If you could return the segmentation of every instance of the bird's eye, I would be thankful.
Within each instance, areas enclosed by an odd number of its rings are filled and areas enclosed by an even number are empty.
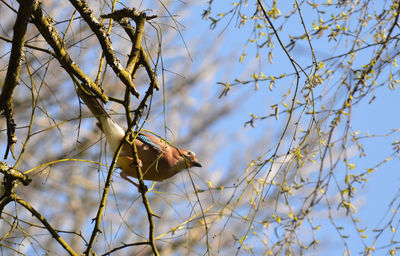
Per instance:
[[[191,156],[195,154],[194,153],[190,151],[188,151],[187,154],[187,156]]]

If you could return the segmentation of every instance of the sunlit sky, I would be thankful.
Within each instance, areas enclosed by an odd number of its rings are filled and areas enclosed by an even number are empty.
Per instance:
[[[289,87],[280,83],[275,91],[271,92],[265,87],[255,91],[252,85],[233,88],[228,97],[234,97],[238,95],[246,95],[246,100],[241,103],[240,112],[216,125],[216,129],[225,129],[229,132],[248,130],[253,132],[246,132],[246,137],[253,133],[253,137],[248,140],[255,140],[263,133],[270,133],[272,137],[271,141],[276,142],[282,131],[282,121],[277,121],[272,118],[256,122],[256,129],[249,126],[243,128],[243,123],[250,119],[250,113],[257,115],[267,115],[273,112],[269,105],[281,102],[281,94]],[[383,216],[388,210],[389,205],[399,188],[400,174],[398,159],[393,159],[379,168],[377,172],[369,178],[366,186],[358,186],[356,203],[361,207],[355,216],[361,220],[358,227],[372,229],[378,227]],[[385,86],[374,91],[375,100],[371,104],[367,103],[373,96],[367,97],[359,104],[352,109],[352,127],[354,131],[359,131],[361,135],[373,134],[382,135],[400,127],[400,120],[396,115],[400,105],[398,90],[392,91]],[[236,18],[234,18],[230,24],[222,23],[215,29],[208,32],[211,44],[215,40],[224,40],[221,56],[231,55],[230,62],[237,62],[231,74],[219,74],[213,83],[222,91],[222,86],[215,84],[220,81],[232,82],[234,78],[244,78],[254,72],[260,71],[259,61],[254,60],[255,48],[250,45],[246,47],[247,58],[243,64],[239,64],[239,57],[242,51],[245,40],[249,37],[251,25],[239,29],[235,28]],[[361,172],[373,167],[393,152],[391,144],[395,141],[396,133],[388,137],[371,138],[363,140],[367,156],[360,160],[357,152],[348,161],[355,164],[355,169]],[[288,74],[294,71],[276,42],[274,64],[263,63],[261,69],[264,75],[275,75],[285,70]],[[330,253],[324,255],[339,255],[345,251],[335,230],[330,225],[329,221],[322,221],[323,227],[319,234],[321,239],[332,239],[329,249]],[[203,9],[200,5],[196,12],[186,19],[188,29],[182,33],[188,41],[197,35],[192,31],[203,31],[208,29],[209,24],[205,21],[199,21]],[[335,42],[331,42],[321,39],[312,42],[318,62],[331,56],[333,51],[329,48],[335,46]],[[311,64],[311,55],[305,40],[304,43],[295,48],[291,53],[294,58],[305,67]],[[356,254],[364,249],[361,240],[356,232],[351,227],[344,232],[351,236],[348,245],[352,252]],[[280,37],[287,43],[287,33],[302,34],[301,24],[292,22],[289,26],[280,33]],[[303,8],[303,15],[308,29],[312,28],[312,22],[315,17],[315,13]],[[356,63],[362,65],[368,62],[372,52],[365,51]],[[231,149],[226,149],[218,166],[222,166],[229,162]],[[227,2],[215,4],[216,9],[220,11],[228,8]],[[351,222],[345,217],[337,222],[347,226],[352,226]],[[347,52],[346,46],[342,46],[336,50],[336,54]],[[369,244],[373,241],[374,233],[367,233]],[[391,234],[387,233],[382,240],[389,242]],[[240,141],[235,147],[241,148]],[[249,12],[254,11],[250,6]],[[195,66],[196,59],[192,62]],[[343,171],[339,168],[335,171]],[[267,149],[271,145],[266,145]]]

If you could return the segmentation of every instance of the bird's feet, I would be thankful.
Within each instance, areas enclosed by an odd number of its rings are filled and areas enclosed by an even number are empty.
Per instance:
[[[130,179],[128,177],[125,172],[122,171],[120,174],[121,178],[125,179],[126,180],[138,188],[138,192],[141,193],[146,193],[148,190],[147,186],[143,183],[141,184],[137,183]]]

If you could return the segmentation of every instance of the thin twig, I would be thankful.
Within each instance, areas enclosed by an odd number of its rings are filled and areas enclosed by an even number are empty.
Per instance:
[[[43,224],[50,233],[55,240],[71,255],[76,256],[80,255],[76,253],[63,239],[48,222],[42,215],[27,202],[14,193],[11,198],[16,201],[19,204],[24,207],[34,216]]]
[[[112,255],[110,254],[114,252],[128,247],[142,245],[147,245],[150,243],[147,241],[143,242],[138,242],[134,243],[124,244],[118,247],[116,247],[106,253],[101,256],[103,256]]]
[[[126,139],[129,135],[129,132],[127,132],[124,137],[117,149],[113,157],[113,159],[110,167],[108,173],[104,187],[103,192],[98,211],[95,218],[94,217],[95,224],[86,250],[83,254],[88,255],[91,253],[95,239],[97,235],[97,233],[101,231],[100,228],[100,224],[105,207],[109,191],[109,189],[111,185],[112,176],[117,162],[117,160],[122,149],[122,147]]]
[[[56,57],[56,55],[50,50],[42,48],[29,44],[28,45],[25,41],[24,46],[26,48],[28,48],[43,52],[53,56],[54,57]],[[14,42],[12,40],[0,35],[0,39],[10,43]]]

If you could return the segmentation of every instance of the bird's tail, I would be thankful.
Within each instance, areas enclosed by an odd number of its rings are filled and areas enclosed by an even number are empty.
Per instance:
[[[80,97],[87,106],[91,112],[96,118],[100,122],[96,124],[104,133],[113,152],[115,152],[124,136],[126,132],[116,123],[115,123],[98,101],[94,96],[88,94],[79,88],[77,90]]]
[[[83,89],[78,88],[77,91],[79,96],[87,106],[91,112],[102,125],[101,117],[109,117],[109,116],[105,110],[94,96],[90,95],[82,90]]]

